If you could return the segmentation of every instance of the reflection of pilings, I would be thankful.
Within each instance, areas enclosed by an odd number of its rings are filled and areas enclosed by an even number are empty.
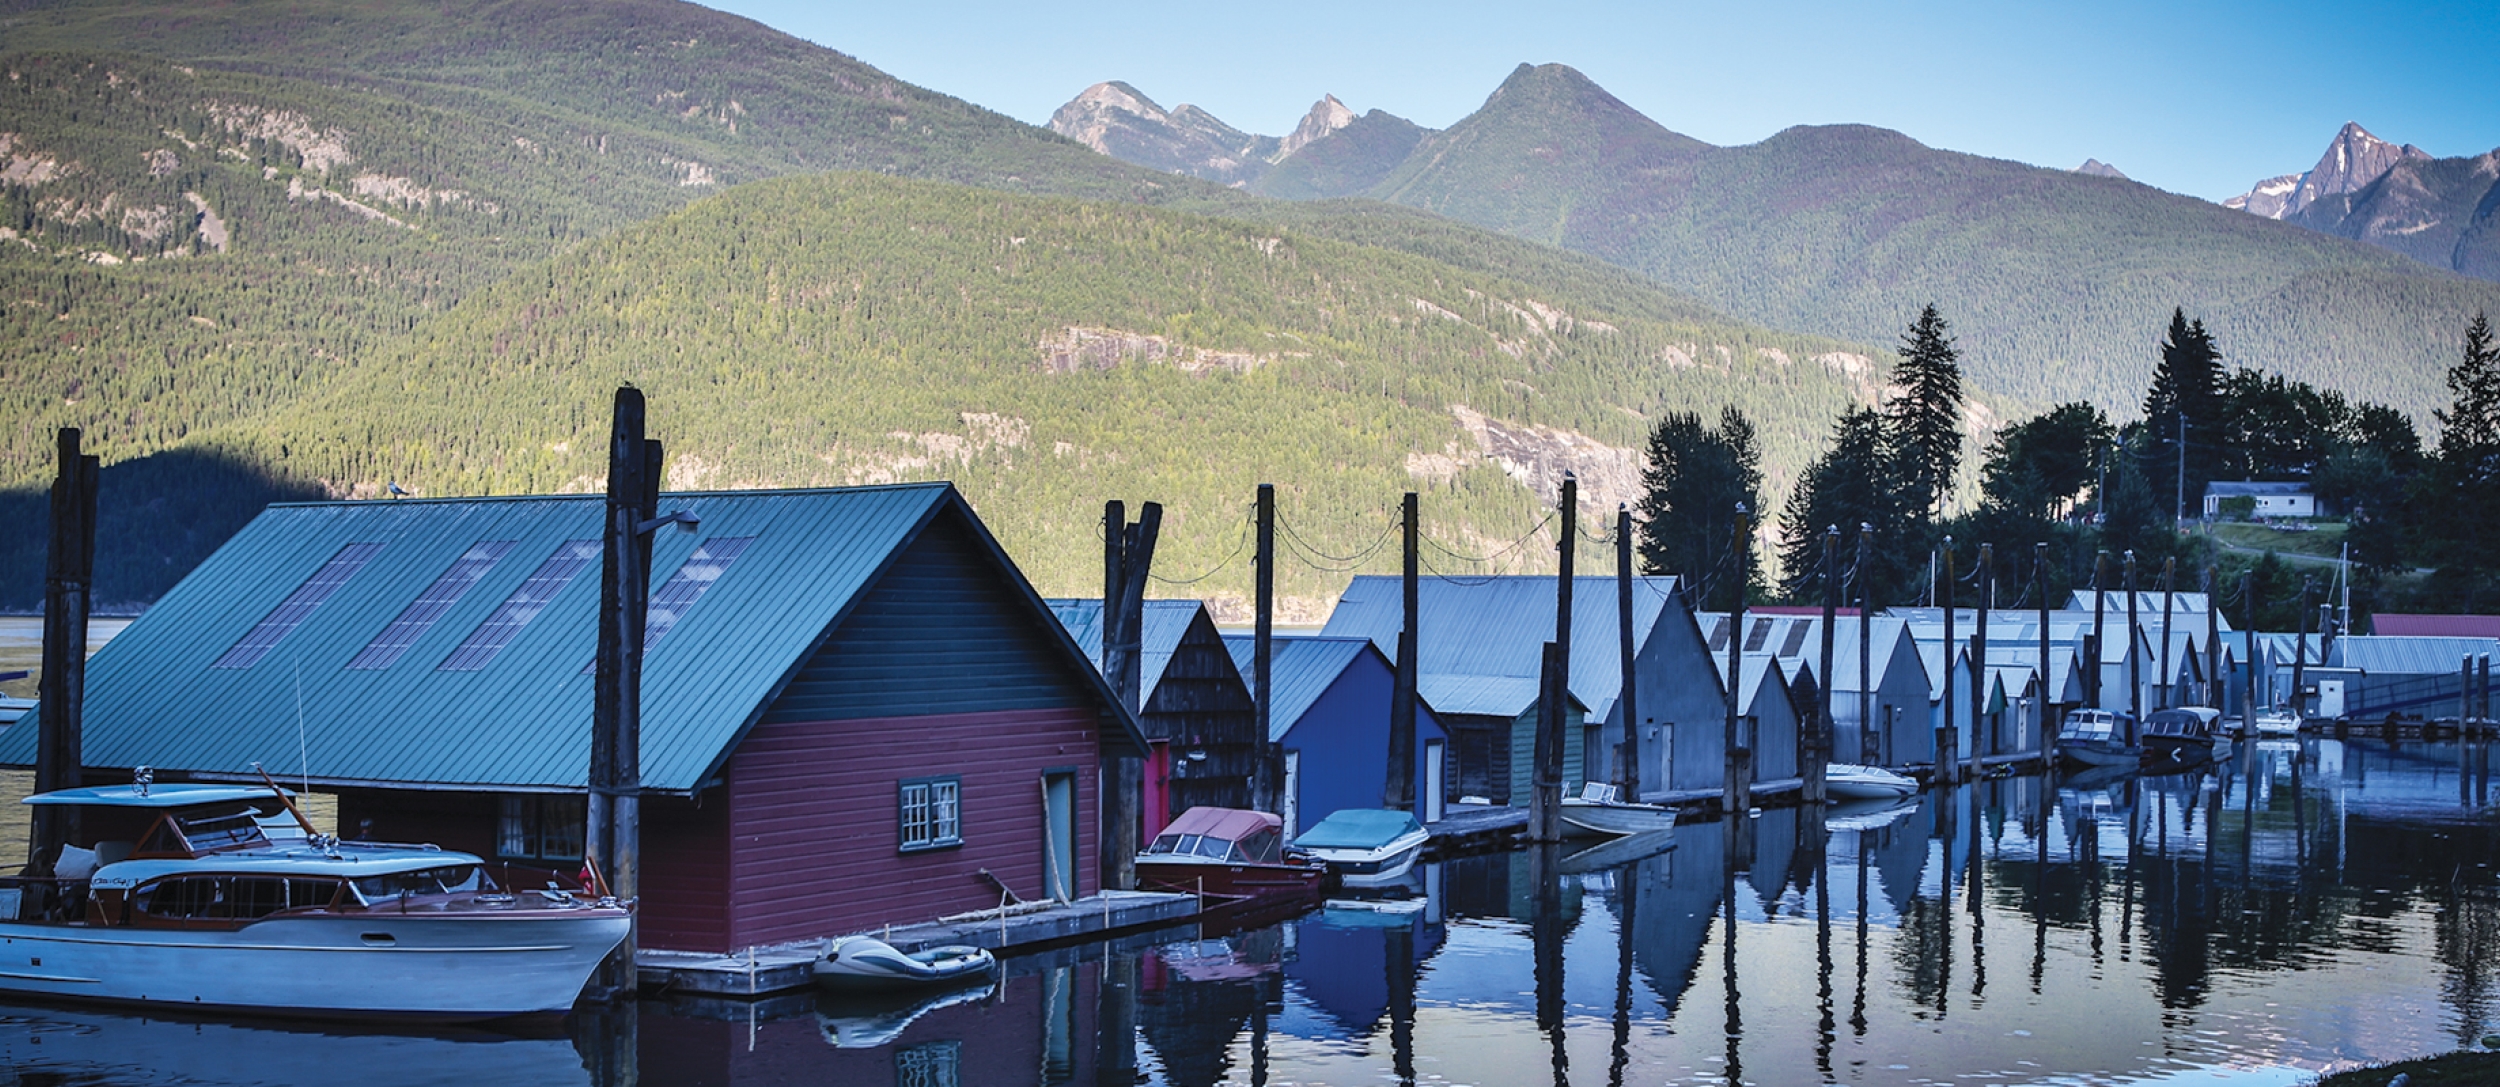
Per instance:
[[[1567,1084],[1568,1059],[1564,1033],[1564,923],[1559,864],[1559,847],[1550,843],[1535,845],[1528,856],[1533,902],[1531,932],[1537,1025],[1549,1040],[1554,1079],[1558,1087]]]
[[[1637,927],[1640,865],[1632,865],[1618,870],[1616,877],[1620,910],[1618,929],[1618,969],[1611,1060],[1608,1079],[1609,1087],[1623,1087],[1629,1059],[1629,1043],[1635,958],[1634,935]]]
[[[581,1052],[591,1087],[636,1087],[639,1083],[639,1003],[629,999],[620,1001],[585,1001],[570,1019],[577,1051]]]
[[[1401,1087],[1412,1087],[1416,1079],[1414,1041],[1417,984],[1416,933],[1414,926],[1404,925],[1389,930],[1386,934],[1386,964],[1393,1070]]]
[[[1251,1017],[1251,1087],[1264,1087],[1268,1080],[1270,1059],[1269,1046],[1269,1022],[1270,1012],[1269,975],[1258,975],[1250,982],[1256,995],[1253,1003]],[[1281,971],[1275,977],[1281,984]]]
[[[2127,810],[2128,826],[2127,830],[2126,869],[2122,886],[2122,909],[2118,933],[2122,960],[2131,947],[2133,917],[2138,869],[2137,861],[2141,831],[2141,804],[2144,792],[2139,779],[2129,779],[2124,787],[2129,799]]]
[[[1972,790],[1973,811],[1968,838],[1967,873],[1965,892],[1966,909],[1970,917],[1973,974],[1971,993],[1975,1000],[1983,995],[1986,982],[1984,946],[1983,873],[1981,861],[1983,820],[1979,817],[1980,793]],[[1999,791],[2000,782],[1985,786],[1991,792]]]
[[[1722,870],[1721,907],[1726,1081],[1730,1084],[1743,1084],[1740,1045],[1742,1022],[1737,967],[1737,918],[1736,897],[1738,858],[1749,854],[1750,850],[1740,852],[1735,846],[1749,835],[1743,832],[1748,821],[1740,812],[1723,818],[1729,845]]]
[[[1136,951],[1115,951],[1105,953],[1097,996],[1097,1055],[1098,1083],[1105,1085],[1127,1085],[1135,1082],[1136,1058],[1138,961]]]
[[[1832,1057],[1837,1038],[1832,983],[1833,958],[1832,954],[1828,859],[1825,850],[1829,834],[1823,809],[1819,807],[1800,817],[1801,836],[1810,834],[1816,863],[1815,886],[1817,917],[1817,977],[1818,983],[1817,1066],[1825,1082],[1835,1081]]]
[[[1856,971],[1853,1013],[1850,1021],[1854,1036],[1863,1037],[1867,1031],[1866,1002],[1870,928],[1869,887],[1871,847],[1869,831],[1859,830],[1855,835],[1858,847],[1857,856],[1855,951]]]
[[[2048,838],[2057,772],[2052,762],[2041,780],[2041,796],[2034,834],[2034,879],[2030,894],[2029,908],[2035,920],[2035,943],[2030,975],[2031,991],[2035,997],[2041,995],[2045,969],[2045,952],[2047,929],[2046,875],[2048,870]]]

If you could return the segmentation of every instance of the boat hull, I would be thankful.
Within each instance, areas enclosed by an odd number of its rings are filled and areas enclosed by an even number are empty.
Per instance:
[[[1226,862],[1197,862],[1150,855],[1139,857],[1134,870],[1141,889],[1192,894],[1204,899],[1235,901],[1288,900],[1318,895],[1328,870],[1321,864],[1265,864]]]
[[[1341,885],[1360,888],[1386,886],[1401,881],[1411,870],[1429,839],[1428,833],[1419,829],[1373,849],[1329,847],[1306,847],[1304,851],[1325,863]]]
[[[1904,798],[1915,794],[1919,790],[1916,780],[1892,772],[1859,767],[1846,768],[1835,765],[1827,769],[1825,784],[1826,797],[1838,800],[1887,800]]]
[[[1674,830],[1678,814],[1676,809],[1657,805],[1601,802],[1575,798],[1566,798],[1561,802],[1560,817],[1569,826],[1585,833],[1612,836],[1618,836]]]
[[[0,922],[0,993],[276,1015],[477,1020],[569,1011],[593,971],[627,934],[631,917],[621,909],[584,909],[487,916],[374,913],[273,918],[230,929],[173,929]]]
[[[2097,743],[2070,743],[2060,745],[2059,752],[2062,758],[2074,763],[2091,766],[2132,766],[2142,762],[2143,754],[2140,748],[2117,745],[2104,745]]]

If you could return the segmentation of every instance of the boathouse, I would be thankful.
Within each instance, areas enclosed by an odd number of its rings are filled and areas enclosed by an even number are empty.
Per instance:
[[[1145,600],[1139,648],[1140,699],[1139,726],[1149,745],[1143,780],[1143,840],[1149,841],[1175,816],[1194,806],[1251,807],[1250,781],[1256,766],[1256,711],[1245,680],[1246,669],[1237,667],[1207,609],[1197,600]],[[1099,669],[1102,658],[1102,602],[1098,599],[1053,599],[1047,604]]]
[[[1554,636],[1557,578],[1553,576],[1499,576],[1464,580],[1428,578],[1418,582],[1418,688],[1450,734],[1451,759],[1444,772],[1453,798],[1472,795],[1525,805],[1542,645]],[[1725,716],[1718,673],[1704,657],[1700,632],[1672,577],[1635,577],[1632,592],[1643,796],[1718,786],[1724,754],[1717,723]],[[1580,576],[1574,578],[1574,604],[1568,684],[1578,708],[1567,711],[1565,775],[1567,792],[1582,781],[1614,781],[1623,716],[1618,583],[1614,577]],[[1390,576],[1355,577],[1333,610],[1323,634],[1367,638],[1393,660],[1403,619],[1401,578]]]
[[[655,535],[642,688],[642,945],[715,952],[914,922],[1016,900],[1070,899],[1098,889],[1099,761],[1108,752],[1143,754],[1143,739],[1085,657],[954,488],[932,485],[662,495],[661,509],[691,513],[700,528]],[[259,781],[255,766],[336,794],[345,836],[433,843],[503,861],[572,871],[581,867],[604,499],[594,495],[271,505],[90,661],[83,741],[90,782],[125,781],[143,764],[163,779]],[[0,765],[32,763],[34,729],[0,731]]]
[[[1284,785],[1280,800],[1289,835],[1316,823],[1337,810],[1382,808],[1388,761],[1388,735],[1395,681],[1394,664],[1366,638],[1280,635],[1272,639],[1271,680],[1276,690],[1270,713],[1270,736],[1283,755]],[[1428,700],[1418,696],[1411,781],[1415,782],[1416,816],[1427,821],[1440,819],[1446,795],[1439,769],[1446,764],[1448,735]],[[1235,633],[1223,639],[1243,673],[1251,672],[1255,638]]]

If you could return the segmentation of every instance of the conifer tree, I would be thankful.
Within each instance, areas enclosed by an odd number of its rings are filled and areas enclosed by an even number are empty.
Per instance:
[[[1892,378],[1898,391],[1886,408],[1888,451],[1902,509],[1924,526],[1940,515],[1958,466],[1962,440],[1961,422],[1964,399],[1957,353],[1946,322],[1933,304],[1928,304],[1905,335]]]
[[[2500,346],[2495,346],[2487,317],[2479,313],[2468,326],[2462,358],[2448,371],[2447,384],[2454,398],[2451,408],[2433,413],[2442,426],[2435,465],[2424,475],[2415,505],[2421,512],[2423,542],[2435,567],[2434,592],[2470,612],[2483,602],[2485,573],[2494,565],[2486,552],[2500,527],[2500,511],[2493,507],[2500,498]]]
[[[1638,547],[1645,572],[1680,577],[1690,605],[1701,610],[1727,610],[1743,590],[1749,597],[1761,582],[1760,562],[1749,562],[1744,585],[1736,579],[1733,543],[1735,509],[1741,502],[1759,523],[1761,474],[1755,427],[1743,413],[1731,406],[1724,409],[1717,428],[1706,427],[1698,413],[1682,412],[1665,414],[1651,432],[1643,474]]]
[[[1880,606],[1901,601],[1894,562],[1903,551],[1899,539],[1905,522],[1890,475],[1883,417],[1871,408],[1851,408],[1836,422],[1833,443],[1804,471],[1782,514],[1779,547],[1782,564],[1781,595],[1794,602],[1810,603],[1822,600],[1822,540],[1826,527],[1840,527],[1845,547],[1853,553],[1860,524],[1877,528],[1873,569],[1859,570],[1858,588],[1865,588],[1868,599]]]
[[[2186,493],[2175,500],[2202,495],[2204,484],[2215,478],[2218,454],[2223,443],[2221,428],[2224,400],[2224,378],[2218,347],[2199,319],[2190,322],[2182,308],[2174,308],[2172,321],[2160,348],[2160,358],[2144,403],[2145,447],[2141,454],[2147,476],[2179,476],[2183,464]],[[2186,455],[2181,461],[2182,419],[2185,425]]]

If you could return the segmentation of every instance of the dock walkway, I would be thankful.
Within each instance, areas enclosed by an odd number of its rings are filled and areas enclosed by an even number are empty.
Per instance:
[[[873,934],[906,952],[944,945],[971,945],[997,952],[1019,952],[1119,932],[1158,927],[1187,921],[1201,913],[1199,901],[1191,895],[1132,891],[1107,891],[1084,899],[1030,911],[896,927]],[[833,941],[830,937],[751,948],[728,954],[641,949],[635,956],[642,987],[677,993],[752,999],[811,985],[810,966]]]

